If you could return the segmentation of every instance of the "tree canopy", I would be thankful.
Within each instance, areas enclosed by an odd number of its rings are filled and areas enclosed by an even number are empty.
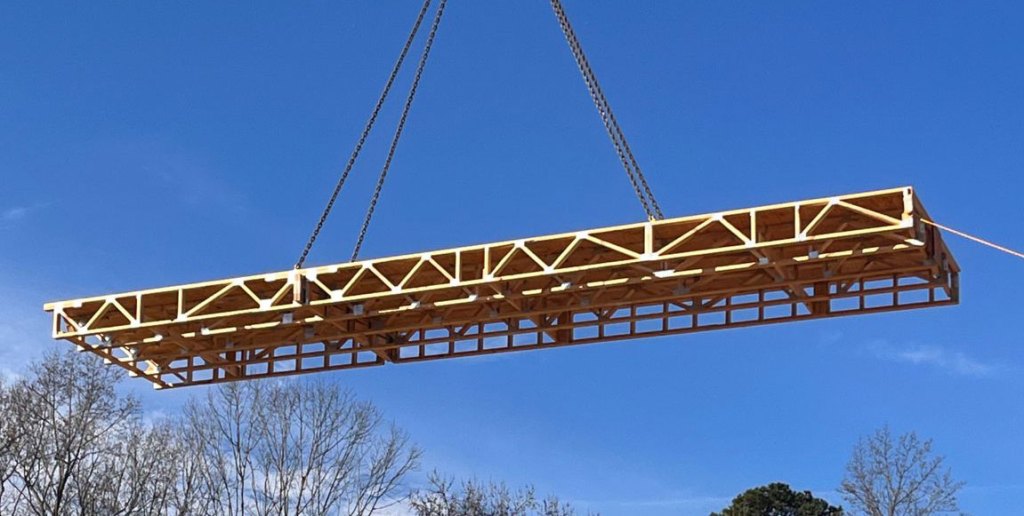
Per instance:
[[[810,491],[795,492],[788,484],[776,482],[747,490],[733,499],[732,503],[719,513],[712,513],[711,516],[840,516],[844,514],[842,508],[830,505],[827,501],[813,496]]]

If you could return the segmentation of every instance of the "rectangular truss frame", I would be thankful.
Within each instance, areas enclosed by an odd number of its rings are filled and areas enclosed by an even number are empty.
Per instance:
[[[66,340],[162,388],[544,348],[950,304],[959,302],[958,266],[935,227],[922,223],[927,214],[911,187],[884,190],[509,241],[50,303],[43,307],[53,315],[53,338]]]

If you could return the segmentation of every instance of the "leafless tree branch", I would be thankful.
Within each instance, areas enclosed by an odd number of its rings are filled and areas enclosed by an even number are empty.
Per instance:
[[[944,467],[944,457],[933,454],[931,440],[921,441],[913,431],[894,439],[887,426],[868,437],[860,440],[856,446],[847,467],[847,472],[840,486],[840,491],[847,503],[855,509],[870,516],[926,516],[948,511],[958,511],[957,494],[965,483],[953,480],[950,470]]]

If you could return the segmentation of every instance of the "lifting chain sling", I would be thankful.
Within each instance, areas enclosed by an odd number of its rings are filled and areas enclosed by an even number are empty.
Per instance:
[[[560,0],[549,0],[599,115],[630,182],[649,220],[663,219],[664,215],[615,117],[563,8]],[[296,270],[303,266],[333,207],[372,129],[430,6],[432,0],[425,0],[380,96],[332,193],[327,204],[295,265]],[[444,12],[447,0],[440,0],[397,126],[352,252],[351,261],[357,260],[403,131],[439,25]]]

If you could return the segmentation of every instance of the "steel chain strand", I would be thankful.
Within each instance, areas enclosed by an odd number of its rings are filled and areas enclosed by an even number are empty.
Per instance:
[[[331,211],[375,123],[408,53],[432,0],[425,0],[422,6],[397,60],[390,73],[385,85],[359,138],[341,176],[336,184],[327,204],[294,267],[297,269],[303,266]]]
[[[613,146],[625,169],[636,194],[643,205],[645,213],[650,213],[646,202],[638,186],[623,150],[617,137],[610,125],[606,107],[594,87],[592,74],[588,73],[588,67],[584,57],[580,53],[581,49],[571,33],[571,27],[567,27],[567,20],[556,6],[556,15],[565,35],[582,76],[600,117],[612,142]]]
[[[651,210],[646,213],[652,218],[652,214],[660,219],[664,217],[662,212],[645,177],[642,172],[637,161],[602,89],[577,38],[568,21],[563,9],[561,13],[571,35],[570,46],[580,63],[580,68],[585,77],[588,87],[592,84],[596,94],[592,92],[595,102],[608,118],[618,140],[613,136],[613,143],[622,146],[624,153],[629,160],[629,166],[623,161],[624,168],[641,184],[646,195],[646,201],[650,203]]]
[[[602,100],[595,83],[596,79],[590,70],[584,54],[578,41],[559,2],[552,0],[551,3],[578,67],[604,126],[616,152],[620,159],[637,197],[641,203],[646,215],[650,218],[652,213],[647,201],[642,192],[615,131],[608,116],[608,106]]]
[[[633,173],[643,188],[647,199],[655,215],[659,218],[663,218],[663,214],[643,173],[620,126],[602,89],[586,57],[578,40],[573,32],[573,39],[583,65],[585,75],[589,75],[590,81],[594,86],[598,100],[602,106],[618,138],[618,145],[621,145],[626,156],[629,160],[631,167],[627,167],[627,171]]]
[[[572,31],[571,46],[574,51],[574,56],[578,51],[578,59],[582,62],[581,69],[585,77],[585,81],[593,85],[595,101],[599,108],[608,119],[609,131],[613,131],[614,135],[609,134],[617,148],[621,145],[620,157],[624,167],[634,183],[634,189],[637,190],[636,181],[642,186],[645,194],[641,201],[649,218],[664,218],[663,214],[644,175],[637,161],[602,89],[576,36],[570,25],[568,30]],[[566,15],[565,19],[568,24],[568,19]],[[638,190],[636,195],[641,196]],[[628,157],[629,163],[625,162]]]
[[[625,170],[636,195],[640,201],[648,218],[653,218],[654,209],[650,206],[650,201],[641,189],[642,184],[646,183],[638,173],[638,167],[621,130],[617,126],[609,105],[603,95],[598,84],[590,71],[584,71],[585,81],[590,89],[592,84],[596,93],[591,93],[596,107],[615,150]]]
[[[608,102],[588,65],[588,71],[596,88],[599,102],[603,109],[598,108],[608,119],[606,127],[620,157],[633,185],[634,190],[644,206],[648,218],[662,219],[664,217],[650,187],[645,178],[622,130],[618,123]],[[641,187],[644,193],[639,192]]]
[[[423,50],[400,118],[385,161],[380,174],[352,254],[351,262],[357,259],[366,235],[397,147],[405,125],[433,44],[434,39],[446,5],[446,0],[440,0]]]
[[[610,107],[607,103],[585,56],[565,13],[560,4],[552,0],[552,4],[561,27],[575,59],[582,76],[603,123],[637,196],[649,218],[652,214],[646,199],[639,188],[634,172],[631,168],[618,135],[612,126],[612,121],[609,117]]]
[[[635,171],[636,175],[640,182],[657,219],[664,219],[664,215],[642,171],[639,166],[627,140],[624,135],[620,134],[622,140],[622,143]],[[621,129],[615,119],[614,114],[609,111],[610,116],[618,131],[621,133]]]
[[[559,0],[551,0],[551,4],[593,100],[598,111],[637,196],[643,206],[648,218],[663,218],[662,212],[642,172],[601,88]]]

